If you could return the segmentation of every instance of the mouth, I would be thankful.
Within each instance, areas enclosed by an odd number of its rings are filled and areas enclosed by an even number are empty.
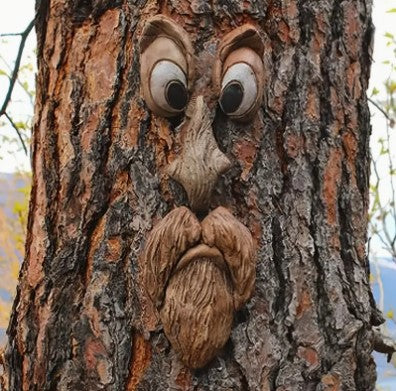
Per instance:
[[[175,273],[187,266],[192,262],[198,259],[210,259],[220,270],[228,271],[228,267],[221,252],[215,247],[210,247],[205,244],[200,244],[188,250],[182,257],[176,266],[174,272]]]

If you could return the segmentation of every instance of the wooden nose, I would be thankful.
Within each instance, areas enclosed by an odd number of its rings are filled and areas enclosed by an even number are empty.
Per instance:
[[[183,186],[188,196],[190,207],[194,212],[201,212],[207,210],[212,192],[220,175],[227,171],[231,166],[229,159],[221,152],[214,137],[211,122],[209,110],[201,95],[196,98],[191,100],[186,112],[186,118],[181,127],[180,140],[182,150],[179,156],[172,162],[168,168],[168,174]]]

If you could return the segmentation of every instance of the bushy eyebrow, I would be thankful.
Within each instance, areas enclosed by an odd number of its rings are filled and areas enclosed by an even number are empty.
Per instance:
[[[221,61],[224,61],[231,51],[235,50],[242,47],[246,47],[250,48],[256,52],[262,58],[264,51],[264,42],[258,31],[256,27],[250,24],[245,24],[233,30],[224,36],[220,42],[218,50],[218,56]]]
[[[165,15],[160,14],[148,19],[145,24],[143,29],[139,43],[139,48],[141,54],[148,48],[153,41],[159,37],[167,37],[173,40],[180,48],[187,58],[187,62],[192,61],[194,50],[188,34],[181,26]]]

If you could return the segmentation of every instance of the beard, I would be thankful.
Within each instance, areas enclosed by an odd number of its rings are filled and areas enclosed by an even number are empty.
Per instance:
[[[171,277],[166,292],[163,306],[160,312],[160,317],[167,337],[185,365],[192,368],[198,368],[204,366],[224,345],[228,340],[231,330],[234,309],[231,286],[225,272],[213,260],[206,258],[199,258],[194,260]]]
[[[142,299],[143,319],[148,307],[152,309],[157,323],[160,318],[166,336],[184,364],[191,368],[199,368],[211,361],[227,341],[230,336],[234,312],[240,309],[252,294],[254,286],[256,250],[249,230],[234,217],[229,211],[222,207],[217,208],[201,221],[186,207],[180,207],[173,210],[158,223],[149,235],[141,260],[141,279],[143,286],[142,291],[146,293]]]

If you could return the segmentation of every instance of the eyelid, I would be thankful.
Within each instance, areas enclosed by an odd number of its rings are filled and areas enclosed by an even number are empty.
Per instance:
[[[140,55],[142,55],[155,40],[161,37],[167,38],[173,41],[185,58],[188,65],[188,80],[192,81],[194,77],[194,73],[195,69],[194,64],[194,50],[188,34],[181,26],[170,18],[162,14],[160,14],[149,18],[145,23],[139,43]]]
[[[231,53],[226,59],[223,64],[221,75],[221,81],[229,68],[234,65],[238,63],[244,63],[250,66],[255,72],[256,78],[261,79],[264,77],[263,72],[263,64],[261,59],[256,52],[249,48],[244,47],[237,49]]]
[[[151,69],[158,62],[162,60],[168,60],[175,63],[177,65],[186,73],[188,68],[187,61],[180,48],[173,40],[167,37],[163,37],[161,36],[154,40],[141,56],[141,65],[142,69]]]
[[[264,86],[264,75],[263,62],[256,52],[249,48],[244,47],[235,50],[227,57],[223,65],[220,82],[219,96],[221,96],[225,81],[224,78],[232,67],[238,64],[245,64],[252,70],[255,81],[255,95],[254,100],[248,110],[243,112],[236,111],[234,114],[228,114],[232,119],[240,121],[246,121],[250,119],[252,115],[256,112],[262,101]],[[251,92],[250,90],[245,93]]]
[[[195,71],[194,63],[193,48],[187,33],[181,26],[165,15],[157,15],[148,19],[145,23],[139,43],[140,53],[140,67],[141,85],[143,96],[150,110],[159,115],[169,117],[175,114],[159,106],[151,94],[150,89],[150,83],[151,73],[157,63],[164,60],[169,61],[175,64],[182,70],[186,77],[187,81],[187,90],[191,89]]]
[[[256,100],[251,108],[244,115],[233,117],[234,120],[243,121],[249,120],[261,104],[263,98],[265,81],[265,75],[263,62],[264,48],[264,42],[257,29],[253,25],[247,24],[237,28],[226,35],[220,42],[213,71],[213,82],[215,89],[220,97],[222,91],[223,77],[231,66],[240,63],[244,63],[248,65],[253,69],[257,84],[257,95]]]
[[[264,42],[257,29],[252,24],[245,24],[233,30],[224,36],[220,42],[218,47],[216,59],[213,70],[213,83],[216,89],[219,90],[221,86],[221,80],[224,73],[224,64],[232,53],[242,48],[246,48],[256,53],[259,58],[262,59],[264,54]]]
[[[167,117],[170,116],[175,115],[175,111],[171,110],[167,110],[165,105],[160,106],[158,103],[158,99],[152,95],[151,86],[151,75],[157,64],[163,61],[168,61],[176,65],[183,72],[185,77],[188,73],[188,66],[187,61],[181,50],[173,40],[167,37],[157,37],[147,48],[141,56],[140,61],[141,86],[146,103],[151,110],[157,114]],[[188,90],[188,82],[186,86]]]

